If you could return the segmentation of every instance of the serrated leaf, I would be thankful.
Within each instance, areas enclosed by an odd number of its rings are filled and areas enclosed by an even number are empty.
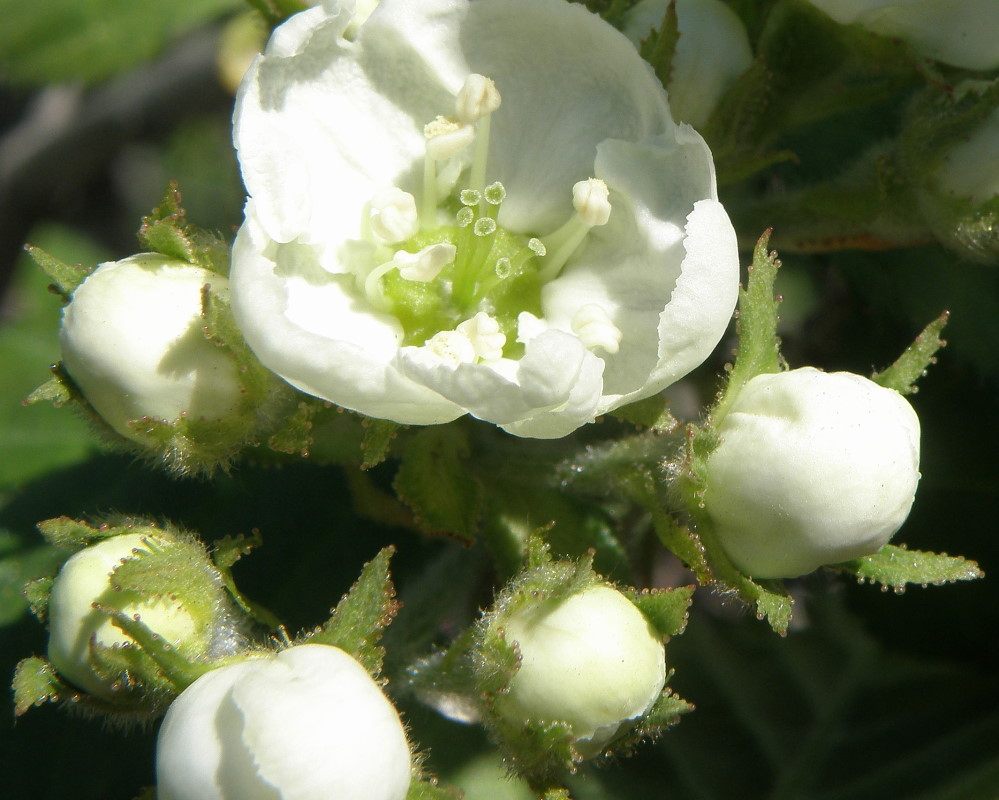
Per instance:
[[[31,581],[25,586],[24,594],[32,613],[40,622],[45,623],[53,581],[52,577],[42,577]]]
[[[373,675],[377,675],[381,670],[384,653],[378,643],[383,632],[397,612],[398,607],[389,569],[389,562],[395,551],[395,547],[386,547],[373,559],[364,566],[358,579],[332,612],[330,619],[318,630],[307,636],[306,641],[339,647],[354,657]]]
[[[52,282],[55,287],[64,299],[68,299],[76,289],[90,274],[91,270],[79,264],[70,266],[38,247],[29,244],[25,246],[25,250],[35,263]]]
[[[949,312],[945,311],[939,317],[924,328],[914,341],[890,367],[873,375],[871,379],[876,383],[886,388],[893,389],[903,395],[914,393],[917,389],[915,382],[925,374],[926,369],[935,361],[935,353],[947,343],[939,337],[949,318]]]
[[[82,521],[63,516],[39,522],[36,527],[48,543],[57,547],[71,549],[79,549],[105,538],[116,535],[116,531],[107,526],[94,527]]]
[[[51,664],[40,657],[31,657],[22,660],[17,665],[12,685],[14,696],[15,716],[21,716],[31,707],[58,700],[68,692],[66,685],[61,682]]]
[[[215,235],[188,223],[182,203],[182,196],[176,182],[171,182],[163,200],[150,214],[144,217],[137,235],[142,246],[152,252],[198,265],[224,276],[228,274],[229,252],[228,244]]]
[[[771,231],[767,230],[759,239],[754,250],[753,262],[749,269],[747,285],[739,291],[737,326],[738,345],[734,363],[728,375],[727,384],[722,397],[712,414],[712,420],[715,425],[719,424],[742,387],[750,380],[760,374],[779,372],[781,368],[780,342],[777,335],[778,301],[774,293],[774,284],[780,263],[775,254],[767,251]]]
[[[47,82],[83,81],[91,84],[152,57],[171,40],[201,24],[228,12],[239,10],[242,4],[239,0],[173,0],[168,3],[136,3],[131,0],[47,0],[42,14],[38,6],[13,0],[1,0],[0,16],[5,22],[0,28],[0,67],[8,78],[17,83],[38,85]]]
[[[833,567],[853,573],[860,579],[900,589],[909,584],[932,585],[984,578],[984,573],[976,562],[964,558],[931,552],[912,550],[893,545],[887,545],[876,554],[839,564]]]
[[[401,463],[394,482],[394,487],[399,497],[411,507],[421,528],[426,532],[447,534],[468,542],[474,541],[481,515],[482,487],[477,479],[470,471],[466,462],[470,455],[470,449],[464,432],[455,425],[441,425],[422,429],[409,439],[401,455]]]
[[[672,64],[680,36],[675,0],[673,0],[666,5],[663,18],[657,29],[641,42],[639,50],[640,54],[651,66],[663,86],[668,89],[671,79]]]
[[[632,590],[627,592],[628,597],[639,609],[661,636],[668,637],[679,635],[685,627],[695,586],[686,586],[673,589],[648,589],[640,592]]]
[[[393,440],[402,426],[390,420],[367,418],[362,421],[364,436],[362,443],[362,469],[369,469],[384,461],[388,454],[389,449]]]

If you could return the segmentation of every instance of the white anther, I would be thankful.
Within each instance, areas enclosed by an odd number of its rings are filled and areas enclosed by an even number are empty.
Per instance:
[[[618,353],[622,336],[621,330],[613,323],[605,310],[597,304],[587,304],[579,309],[572,318],[571,325],[572,330],[589,350],[599,347],[609,354]]]
[[[424,134],[426,138],[426,150],[427,156],[435,161],[442,161],[453,157],[469,146],[475,139],[475,130],[472,125],[460,124],[454,120],[439,116],[424,127]]]
[[[393,257],[393,262],[398,268],[400,276],[406,280],[422,282],[428,282],[434,280],[445,266],[453,262],[456,256],[456,247],[448,243],[439,243],[425,247],[416,253],[411,253],[401,250],[396,252]]]
[[[390,244],[400,242],[410,238],[418,232],[419,222],[415,198],[411,194],[394,187],[377,192],[369,205],[369,222],[372,233],[383,241]]]
[[[493,80],[479,74],[473,73],[466,78],[465,82],[456,99],[456,116],[462,123],[473,124],[483,117],[498,109],[501,103],[501,98]]]
[[[506,343],[506,336],[502,331],[497,320],[481,310],[473,317],[457,325],[456,331],[467,337],[472,344],[476,354],[482,361],[495,361],[503,357],[503,348]]]
[[[611,205],[609,201],[609,191],[605,182],[599,179],[591,178],[577,183],[573,186],[573,205],[581,220],[590,228],[607,224],[611,211]]]
[[[471,340],[466,335],[456,330],[439,332],[425,342],[425,346],[436,355],[450,362],[456,366],[462,363],[474,363],[477,358],[476,350]]]

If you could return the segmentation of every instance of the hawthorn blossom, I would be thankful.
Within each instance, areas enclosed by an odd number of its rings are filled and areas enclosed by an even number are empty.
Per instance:
[[[234,137],[250,199],[232,254],[232,309],[246,339],[264,365],[301,390],[366,415],[407,424],[437,424],[470,414],[523,437],[561,437],[616,407],[653,395],[698,366],[717,344],[729,321],[737,294],[738,258],[734,229],[717,197],[710,150],[692,127],[673,123],[663,88],[628,39],[585,9],[559,0],[384,0],[358,25],[349,4],[328,0],[282,24],[245,78],[237,99]]]

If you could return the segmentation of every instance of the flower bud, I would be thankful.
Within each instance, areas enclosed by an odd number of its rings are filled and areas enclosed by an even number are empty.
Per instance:
[[[596,755],[628,725],[649,711],[662,694],[666,676],[664,646],[661,637],[631,601],[611,587],[597,583],[565,599],[527,603],[516,609],[503,623],[507,643],[517,645],[521,663],[510,681],[509,692],[497,698],[496,707],[501,716],[515,724],[558,721],[568,723],[575,738],[574,746],[584,758]]]
[[[229,284],[224,277],[192,264],[148,252],[101,265],[74,291],[71,301],[64,311],[60,335],[63,365],[92,407],[118,434],[140,443],[144,441],[130,422],[146,418],[171,423],[183,418],[219,420],[237,410],[242,392],[235,361],[205,337],[202,315],[202,289],[207,283],[216,294],[226,296]]]
[[[397,712],[361,665],[339,648],[318,644],[293,647],[272,656],[254,658],[214,670],[197,679],[172,703],[159,732],[156,761],[158,800],[206,800],[272,798],[303,800],[334,797],[338,800],[404,800],[410,784],[411,766],[410,750]]]
[[[131,526],[132,532],[110,536],[75,553],[66,561],[53,582],[48,602],[49,639],[48,654],[53,667],[69,682],[95,696],[109,701],[124,700],[130,688],[149,688],[155,678],[147,669],[158,673],[158,668],[136,648],[136,642],[112,622],[111,609],[140,622],[151,632],[189,661],[231,653],[237,640],[236,621],[217,572],[200,544],[165,529]],[[141,588],[133,580],[123,581],[119,571],[126,563],[140,559],[150,568],[143,573]],[[111,666],[101,657],[105,648],[124,648],[133,654],[127,666]],[[177,591],[162,588],[177,585]]]
[[[795,577],[821,567],[874,553],[881,549],[905,520],[911,506],[919,476],[919,421],[913,409],[901,395],[858,375],[842,372],[828,374],[809,367],[786,372],[756,376],[743,387],[718,428],[720,443],[707,459],[707,485],[703,500],[719,542],[737,568],[755,578]]]

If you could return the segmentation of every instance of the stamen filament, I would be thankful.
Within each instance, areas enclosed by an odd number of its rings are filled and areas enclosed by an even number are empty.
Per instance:
[[[437,192],[436,162],[429,153],[425,155],[424,162],[422,205],[420,216],[420,231],[427,232],[435,226],[438,201]]]
[[[469,185],[471,189],[478,192],[480,196],[480,210],[485,213],[487,204],[484,198],[485,191],[486,171],[488,156],[491,114],[485,114],[477,121],[477,130],[469,181]]]
[[[548,254],[542,260],[542,266],[539,272],[539,276],[542,282],[548,282],[556,278],[568,260],[584,240],[590,231],[590,227],[586,225],[578,215],[575,215],[560,228],[545,239],[545,244]]]

